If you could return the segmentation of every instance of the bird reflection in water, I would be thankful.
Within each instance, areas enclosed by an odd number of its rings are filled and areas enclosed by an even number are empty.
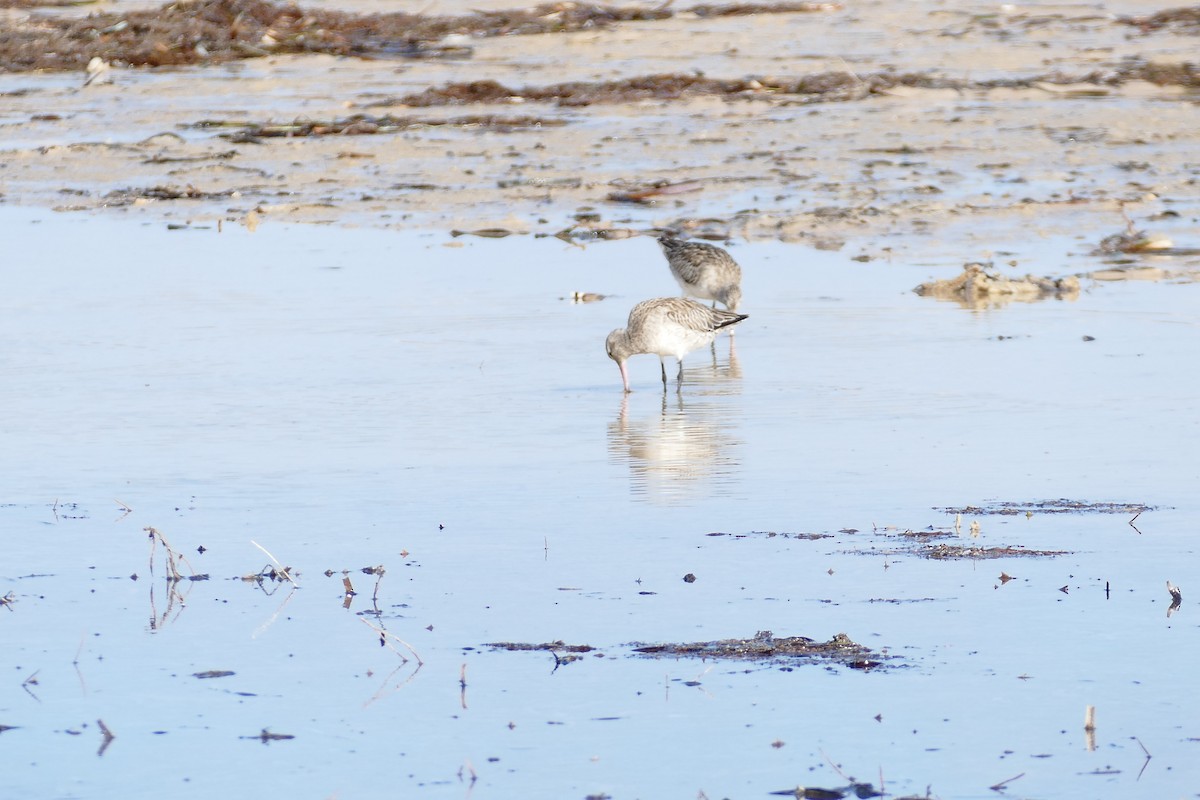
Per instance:
[[[715,344],[712,353],[712,363],[687,367],[685,382],[691,391],[664,393],[658,408],[638,418],[630,416],[628,395],[622,395],[619,416],[608,424],[608,449],[612,459],[629,464],[631,479],[631,493],[636,498],[673,504],[708,496],[727,494],[735,484],[740,465],[738,457],[742,441],[736,434],[738,416],[724,399],[739,393],[741,370],[731,340],[729,361],[718,358]]]
[[[727,337],[729,358],[722,364],[718,356],[718,341],[714,340],[710,347],[711,363],[703,367],[685,370],[688,380],[706,388],[712,393],[729,394],[740,393],[742,372],[736,351],[736,337],[731,335]]]

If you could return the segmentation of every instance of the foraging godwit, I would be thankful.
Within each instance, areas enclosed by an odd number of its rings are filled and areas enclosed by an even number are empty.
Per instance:
[[[606,341],[606,350],[609,357],[616,361],[620,370],[625,392],[631,392],[626,364],[628,357],[640,354],[659,355],[664,392],[667,386],[664,357],[673,355],[679,363],[677,382],[681,385],[683,368],[682,359],[689,352],[712,343],[718,331],[746,319],[747,315],[711,308],[685,298],[658,298],[637,303],[630,312],[626,328],[616,329],[609,334]]]
[[[706,243],[680,240],[669,234],[665,234],[657,239],[663,250],[672,274],[682,289],[685,295],[713,301],[714,305],[719,301],[730,311],[736,311],[741,299],[741,269],[734,259],[722,248]]]

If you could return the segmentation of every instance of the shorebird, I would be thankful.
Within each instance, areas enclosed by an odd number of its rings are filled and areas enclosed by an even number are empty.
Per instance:
[[[683,357],[691,351],[712,343],[718,331],[741,322],[747,315],[711,308],[685,298],[659,298],[641,302],[634,306],[629,315],[627,327],[613,330],[606,339],[606,354],[616,362],[620,370],[625,392],[631,392],[626,364],[628,357],[640,354],[659,355],[664,392],[667,386],[664,356],[674,356],[679,363],[677,382],[682,385]]]
[[[681,240],[666,233],[657,240],[663,250],[672,274],[683,290],[684,295],[713,301],[713,308],[719,300],[729,311],[736,311],[741,299],[741,269],[734,259],[722,248],[705,243]]]

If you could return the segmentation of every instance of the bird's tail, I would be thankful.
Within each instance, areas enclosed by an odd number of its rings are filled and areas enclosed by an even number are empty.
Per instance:
[[[748,318],[748,315],[729,312],[719,312],[721,315],[713,329],[717,330],[734,325]]]

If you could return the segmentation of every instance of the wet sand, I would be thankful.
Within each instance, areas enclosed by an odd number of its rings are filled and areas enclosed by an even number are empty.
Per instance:
[[[181,225],[281,220],[403,228],[616,237],[667,227],[713,238],[775,238],[880,257],[938,252],[961,261],[1006,251],[1022,238],[1079,232],[1092,244],[1132,223],[1176,236],[1196,218],[1195,70],[1186,66],[1198,39],[1193,25],[1137,26],[1121,16],[1145,10],[1137,3],[984,6],[870,2],[801,13],[705,16],[678,7],[662,20],[596,23],[582,30],[517,35],[453,34],[421,46],[454,48],[454,57],[403,58],[381,46],[363,56],[269,55],[195,67],[126,68],[115,58],[103,81],[83,87],[83,70],[0,75],[5,168],[0,176],[4,202],[130,215]],[[99,6],[110,29],[135,6]],[[467,13],[452,7],[430,7],[427,15]],[[9,21],[37,18],[10,9]]]

